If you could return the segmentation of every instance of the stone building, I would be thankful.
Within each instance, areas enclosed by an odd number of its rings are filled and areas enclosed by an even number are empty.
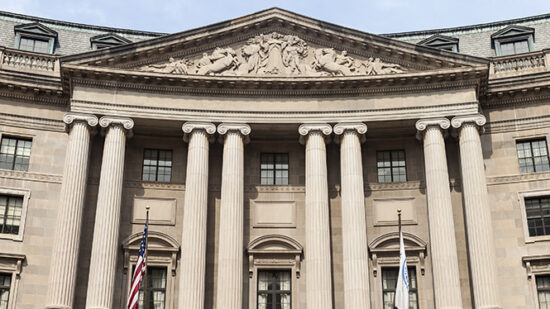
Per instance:
[[[0,309],[84,308],[89,309],[124,308],[144,226],[146,206],[150,207],[147,287],[142,300],[152,308],[262,309],[391,308],[398,263],[397,209],[402,209],[403,228],[409,268],[411,308],[550,308],[550,171],[547,146],[550,133],[550,15],[448,29],[379,35],[357,31],[275,8],[216,24],[169,35],[78,24],[0,12],[0,263]]]

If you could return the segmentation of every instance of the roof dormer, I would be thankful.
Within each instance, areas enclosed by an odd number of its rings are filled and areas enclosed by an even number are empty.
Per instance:
[[[33,52],[53,54],[54,50],[55,42],[58,36],[57,32],[39,23],[31,23],[14,26],[15,38],[15,48]]]
[[[90,39],[92,50],[97,50],[99,49],[131,43],[131,41],[121,36],[114,33],[105,33],[107,34],[103,34],[92,37]]]
[[[500,30],[491,35],[492,44],[495,50],[496,56],[504,56],[524,53],[534,51],[534,35],[535,29],[533,28],[523,26],[511,25]]]
[[[458,44],[459,40],[460,39],[447,36],[437,34],[429,37],[417,43],[417,44],[431,47],[439,49],[446,50],[454,52],[458,52]]]

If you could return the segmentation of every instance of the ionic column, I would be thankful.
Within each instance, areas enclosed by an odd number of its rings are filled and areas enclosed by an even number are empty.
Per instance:
[[[325,135],[330,135],[333,129],[327,124],[304,124],[299,127],[299,132],[301,136],[301,142],[305,142],[306,148],[306,154],[305,158],[306,164],[306,194],[305,198],[306,210],[306,247],[305,251],[306,273],[306,301],[308,309],[332,309],[332,288],[329,213]]]
[[[204,297],[206,266],[207,219],[209,152],[209,135],[216,133],[216,127],[211,123],[187,122],[183,125],[184,139],[189,143],[188,150],[186,180],[186,184],[182,238],[182,244],[178,301],[178,308],[195,308],[199,309],[204,307]]]
[[[92,128],[99,124],[96,116],[87,114],[67,113],[63,119],[69,132],[69,138],[67,146],[59,203],[49,276],[47,304],[45,308],[69,309],[73,307],[74,292],[75,288],[82,219],[86,188],[88,167],[89,152]]]
[[[118,244],[120,213],[126,140],[126,133],[132,129],[134,124],[132,120],[128,118],[103,116],[99,121],[100,126],[106,129],[106,133],[102,161],[97,204],[92,247],[86,305],[86,309],[113,309],[113,293],[115,289],[115,279],[117,255],[119,248]]]
[[[450,128],[450,121],[445,118],[433,118],[417,120],[416,127],[418,133],[417,137],[423,141],[425,164],[425,172],[431,248],[434,289],[436,308],[448,309],[453,308],[462,308],[462,302],[455,232],[451,199],[444,138],[442,130]]]
[[[485,171],[479,129],[485,124],[486,120],[482,114],[467,116],[459,116],[452,119],[451,123],[453,127],[458,129],[464,205],[465,212],[469,254],[475,307],[479,309],[501,308],[499,299],[496,266],[495,250],[492,225],[491,213],[489,205]]]
[[[217,309],[242,309],[243,270],[243,257],[244,247],[243,243],[244,197],[244,143],[251,130],[247,124],[235,124],[223,123],[218,126],[218,133],[225,136],[224,142],[222,176],[220,214],[218,264],[217,289]]]
[[[367,126],[362,123],[340,123],[334,126],[334,133],[342,136],[340,142],[341,183],[342,217],[343,259],[344,283],[344,294],[345,308],[370,308],[369,293],[369,275],[367,234],[364,189],[360,135],[366,134]]]

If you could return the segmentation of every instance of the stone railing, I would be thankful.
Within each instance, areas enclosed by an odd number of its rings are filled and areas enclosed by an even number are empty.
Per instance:
[[[5,48],[0,49],[0,70],[18,71],[28,73],[56,76],[60,74],[59,60],[57,56],[46,54],[37,53],[15,49]]]
[[[504,77],[550,71],[550,50],[544,50],[540,51],[500,57],[491,58],[490,69],[490,75],[494,78]]]

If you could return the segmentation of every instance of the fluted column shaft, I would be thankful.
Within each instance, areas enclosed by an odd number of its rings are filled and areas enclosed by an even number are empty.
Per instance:
[[[489,204],[481,142],[478,127],[485,124],[485,117],[481,115],[456,117],[452,119],[452,125],[459,130],[459,138],[460,158],[463,188],[463,194],[468,240],[468,244],[475,308],[483,309],[494,308],[501,308],[497,289],[498,285],[496,267],[495,248],[494,244],[491,214]]]
[[[306,301],[308,309],[327,309],[332,308],[332,289],[331,266],[329,210],[326,155],[325,136],[330,134],[332,130],[330,126],[325,124],[318,125],[301,125],[298,132],[305,137],[306,153],[305,157],[306,165],[306,192],[305,197],[306,211],[305,215],[306,219],[306,248],[305,252],[306,272]]]
[[[178,302],[178,308],[195,308],[200,309],[204,308],[204,295],[206,268],[207,217],[208,208],[207,206],[208,190],[209,148],[209,134],[214,134],[216,129],[214,125],[209,123],[188,123],[183,124],[183,130],[186,135],[185,139],[189,141],[187,163],[186,184],[182,238],[182,244]]]
[[[419,120],[416,126],[419,131],[424,131],[423,139],[426,185],[429,220],[430,236],[434,289],[436,308],[454,308],[458,309],[462,308],[462,303],[457,252],[455,232],[451,199],[444,138],[442,130],[450,128],[450,120],[443,118],[431,119]]]
[[[250,129],[247,125],[221,124],[218,128],[218,133],[225,135],[223,155],[220,215],[218,263],[217,290],[217,300],[216,305],[218,309],[242,309],[243,272],[243,255],[244,247],[243,243],[244,197],[244,146],[243,135],[249,135]]]
[[[344,296],[345,308],[370,308],[369,293],[369,275],[368,252],[366,218],[365,207],[361,145],[359,135],[366,133],[366,125],[359,123],[344,123],[335,125],[334,132],[342,136],[340,142],[341,183],[342,217],[343,259],[344,283]]]
[[[126,131],[133,127],[132,119],[109,117],[102,117],[99,122],[106,130],[100,178],[92,247],[86,305],[86,309],[113,309],[113,295],[115,287],[116,261],[117,261],[120,213],[126,140]]]
[[[70,130],[66,153],[63,176],[59,201],[59,205],[51,261],[48,285],[48,294],[46,308],[69,309],[73,307],[74,292],[75,288],[83,209],[86,189],[91,131],[91,127],[97,126],[98,120],[94,115],[70,113],[65,115],[64,120]]]

